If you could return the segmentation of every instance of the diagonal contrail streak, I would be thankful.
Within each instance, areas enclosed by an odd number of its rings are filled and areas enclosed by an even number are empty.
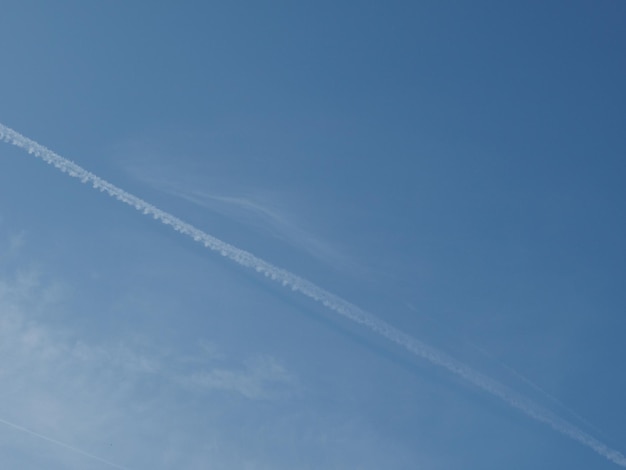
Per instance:
[[[549,400],[578,420],[599,433],[602,433],[602,431],[557,398],[553,395],[546,391],[538,385],[511,366],[505,362],[497,358],[493,354],[486,350],[469,342],[467,342],[470,346],[500,365],[516,377],[541,394]]]
[[[0,419],[0,423],[1,423],[14,429],[33,436],[69,450],[76,453],[105,464],[113,468],[120,470],[131,470],[127,467],[122,466],[110,461],[97,456],[66,443],[47,436],[27,428],[1,418]]]
[[[320,303],[330,310],[363,326],[406,349],[413,354],[447,370],[486,392],[500,399],[512,407],[532,418],[551,427],[556,431],[591,449],[621,467],[626,467],[626,457],[552,412],[538,405],[502,384],[474,370],[452,357],[410,336],[370,313],[305,279],[214,237],[108,182],[47,148],[9,128],[0,123],[0,139],[25,150],[65,173],[99,190],[172,228],[182,234],[189,236],[209,249],[217,252],[239,265],[256,271],[278,283]]]

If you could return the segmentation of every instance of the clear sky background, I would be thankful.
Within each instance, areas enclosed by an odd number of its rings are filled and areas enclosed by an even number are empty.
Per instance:
[[[0,13],[0,121],[111,182],[215,236],[317,284],[519,393],[617,451],[626,452],[626,341],[626,1],[424,1],[108,2],[7,0]],[[4,142],[0,147],[0,467],[27,469],[331,469],[611,469],[619,466],[471,384],[296,293],[239,266]]]

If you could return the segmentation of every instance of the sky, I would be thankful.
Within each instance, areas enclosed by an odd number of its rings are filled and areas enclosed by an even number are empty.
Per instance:
[[[2,69],[0,76],[0,388],[0,467],[27,469],[209,469],[214,470],[351,469],[615,469],[626,466],[626,377],[623,372],[626,290],[626,62],[625,1],[419,1],[110,2],[6,0],[0,18]]]

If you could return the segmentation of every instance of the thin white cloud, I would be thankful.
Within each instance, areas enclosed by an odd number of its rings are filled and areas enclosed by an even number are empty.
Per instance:
[[[364,271],[363,267],[359,266],[344,253],[334,245],[304,229],[292,214],[275,202],[275,194],[271,197],[266,194],[258,194],[258,191],[240,191],[236,194],[226,195],[215,194],[201,190],[190,190],[188,186],[172,180],[148,178],[142,175],[137,175],[141,180],[173,196],[254,227],[338,269],[347,269],[354,273]]]
[[[115,343],[91,344],[79,338],[71,331],[49,325],[30,312],[44,310],[50,314],[64,305],[41,294],[48,288],[35,271],[23,271],[13,276],[0,275],[0,373],[2,404],[0,414],[0,424],[17,431],[113,468],[129,470],[129,466],[115,462],[134,459],[123,454],[100,454],[102,441],[108,442],[112,435],[127,436],[136,435],[140,452],[142,438],[151,440],[147,447],[154,446],[154,440],[165,443],[174,430],[164,429],[154,436],[146,436],[142,419],[131,418],[141,416],[151,422],[160,422],[156,414],[182,396],[190,396],[190,386],[196,398],[218,390],[250,399],[273,399],[285,396],[274,392],[287,390],[295,384],[293,377],[277,358],[267,355],[256,355],[240,364],[230,365],[233,361],[219,351],[219,345],[209,341],[200,342],[193,357],[193,348],[185,357],[169,352],[143,338],[119,338]],[[170,468],[196,468],[179,464],[193,457],[206,462],[206,455],[201,446],[190,445],[187,452],[167,448],[159,449],[172,460]],[[79,459],[72,465],[62,465],[62,468],[84,468]],[[164,415],[172,420],[172,410]],[[145,461],[145,457],[135,456],[135,460]],[[145,390],[155,384],[150,394]]]
[[[69,349],[66,344],[52,339],[53,333],[38,323],[23,317],[22,310],[32,297],[36,298],[40,304],[49,305],[50,300],[38,294],[41,292],[37,274],[32,272],[23,272],[13,279],[0,279],[0,356],[0,376],[5,384],[11,384],[10,388],[5,386],[3,391],[17,390],[26,402],[32,403],[39,404],[39,408],[33,412],[38,422],[44,427],[49,418],[41,408],[42,399],[31,400],[25,399],[21,384],[24,375],[38,376],[39,381],[42,375],[54,374],[68,358]],[[66,449],[74,453],[105,464],[110,467],[122,470],[130,470],[129,468],[102,457],[43,432],[34,430],[32,426],[27,426],[0,416],[0,423],[13,429]]]
[[[474,370],[452,357],[404,333],[376,316],[337,296],[309,281],[212,236],[112,184],[43,146],[7,127],[0,123],[0,138],[20,148],[52,165],[61,171],[109,195],[202,244],[207,248],[246,268],[251,269],[286,287],[320,303],[330,310],[350,320],[367,328],[404,348],[413,354],[447,370],[486,392],[496,397],[535,420],[549,426],[558,432],[591,449],[619,466],[626,467],[626,457],[587,433],[551,412],[541,407],[493,379]]]
[[[209,390],[233,391],[251,399],[263,399],[271,397],[273,389],[278,386],[283,387],[291,383],[293,379],[280,362],[270,356],[260,356],[248,361],[245,368],[239,369],[233,369],[215,368],[211,370],[194,373],[189,378],[188,382],[193,386]]]
[[[0,249],[0,259],[5,258],[13,258],[19,254],[25,242],[25,232],[18,232],[10,235],[6,241]]]

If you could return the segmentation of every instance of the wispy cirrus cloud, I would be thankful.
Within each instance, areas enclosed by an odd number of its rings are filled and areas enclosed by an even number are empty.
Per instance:
[[[110,337],[96,344],[82,338],[69,327],[54,325],[44,320],[67,307],[62,298],[44,295],[50,284],[39,272],[25,268],[11,273],[0,273],[0,394],[0,425],[22,436],[28,448],[47,453],[42,458],[49,463],[49,468],[85,468],[85,459],[116,469],[145,468],[149,461],[142,452],[160,442],[161,451],[151,451],[151,455],[164,454],[173,467],[192,468],[206,468],[208,458],[201,447],[186,446],[184,451],[177,445],[173,447],[167,443],[173,432],[168,426],[156,431],[158,421],[163,420],[163,413],[176,422],[176,404],[190,397],[208,397],[214,393],[227,393],[245,400],[271,400],[278,397],[276,390],[286,391],[294,385],[294,377],[278,359],[270,355],[254,355],[242,361],[230,358],[219,350],[219,345],[209,341],[199,343],[193,356],[183,356],[152,343],[147,338]],[[51,452],[36,446],[36,441],[62,451]],[[133,447],[125,446],[120,440],[133,437]],[[196,467],[187,464],[192,460],[197,463]]]
[[[14,257],[18,255],[25,242],[26,235],[23,231],[11,234],[5,242],[4,249],[0,253],[0,258],[10,258]]]
[[[102,463],[107,467],[128,470],[126,466],[88,449],[89,445],[79,442],[71,429],[72,415],[77,416],[60,398],[58,384],[60,379],[63,384],[75,383],[76,375],[74,369],[77,365],[70,337],[66,331],[47,326],[36,320],[38,311],[54,309],[58,307],[50,297],[42,294],[47,289],[40,283],[40,276],[35,272],[25,270],[10,277],[0,276],[0,377],[2,381],[3,404],[0,408],[0,423],[16,431],[64,449],[77,456]],[[74,400],[83,401],[86,397],[75,388],[73,392]],[[61,416],[68,419],[66,426],[60,425]],[[65,460],[68,469],[75,467]],[[83,416],[85,422],[91,422],[87,416]],[[35,316],[28,313],[36,310]]]
[[[275,192],[271,195],[266,191],[261,191],[251,188],[227,194],[214,193],[201,189],[193,189],[193,185],[181,182],[171,177],[167,178],[148,177],[136,171],[136,178],[156,189],[246,225],[253,227],[260,232],[279,240],[339,270],[347,270],[353,272],[363,271],[364,267],[360,266],[339,247],[315,234],[309,229],[305,229],[295,216],[278,201],[286,197],[281,197]]]
[[[270,398],[278,389],[283,389],[287,385],[293,383],[293,377],[278,360],[272,357],[262,355],[246,360],[245,367],[235,369],[215,368],[204,371],[196,372],[187,377],[185,381],[193,387],[211,391],[216,390],[228,392],[235,392],[247,398],[254,399],[263,399]]]
[[[198,342],[195,356],[183,355],[161,349],[142,336],[140,340],[132,338],[112,338],[101,344],[91,344],[79,338],[70,330],[51,326],[38,319],[38,315],[29,315],[28,311],[33,308],[31,299],[37,299],[35,310],[48,310],[59,307],[53,298],[45,295],[47,288],[36,273],[19,272],[14,278],[0,278],[0,351],[4,351],[4,359],[13,356],[14,361],[0,360],[0,374],[9,372],[16,373],[24,369],[23,362],[41,363],[39,368],[25,367],[29,370],[52,370],[55,366],[46,362],[71,365],[82,370],[108,370],[107,374],[126,375],[125,380],[141,381],[143,376],[156,375],[175,386],[193,386],[198,390],[209,392],[213,390],[230,391],[251,399],[268,398],[277,387],[288,388],[295,384],[295,378],[277,358],[267,354],[256,354],[242,361],[234,360],[220,351],[217,343],[206,340]]]

